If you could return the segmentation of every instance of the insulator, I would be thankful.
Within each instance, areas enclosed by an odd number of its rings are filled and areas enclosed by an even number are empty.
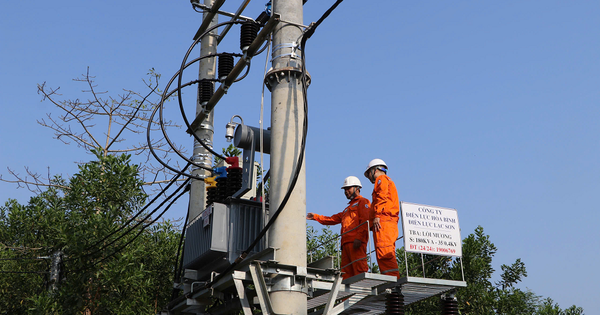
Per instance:
[[[404,313],[404,296],[398,292],[394,291],[393,292],[387,295],[386,308],[386,314],[395,315],[403,315]]]
[[[257,36],[258,30],[259,30],[259,26],[256,22],[249,21],[245,22],[241,25],[240,48],[243,51],[247,50],[247,49],[252,43]]]
[[[212,81],[206,80],[201,80],[199,83],[199,99],[200,103],[208,102],[212,96],[214,92],[214,85]]]
[[[227,169],[228,186],[227,195],[229,197],[236,193],[238,191],[242,188],[243,172],[242,168],[236,168],[232,167]]]
[[[257,23],[258,23],[262,26],[264,26],[266,24],[270,17],[269,14],[263,11],[264,12],[261,12],[259,16],[255,19]]]
[[[217,187],[215,199],[215,202],[223,203],[225,200],[227,196],[227,181],[228,183],[227,177],[216,178],[217,183]]]
[[[230,54],[221,54],[218,58],[218,72],[219,80],[223,81],[229,74],[232,70],[234,66],[234,57]]]
[[[441,299],[442,305],[442,314],[445,315],[457,315],[459,314],[458,309],[458,303],[456,298],[452,296],[446,296]]]
[[[206,192],[206,207],[215,202],[216,202],[217,187],[216,186],[214,187],[207,187]]]

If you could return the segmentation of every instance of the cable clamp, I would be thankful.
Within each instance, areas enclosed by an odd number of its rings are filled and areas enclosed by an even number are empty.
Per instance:
[[[214,128],[213,125],[209,124],[201,124],[199,129],[209,130],[214,132]]]
[[[278,50],[280,49],[287,48],[292,48],[294,51],[298,46],[299,45],[295,42],[291,42],[293,43],[282,43],[273,47],[272,51],[273,53]]]

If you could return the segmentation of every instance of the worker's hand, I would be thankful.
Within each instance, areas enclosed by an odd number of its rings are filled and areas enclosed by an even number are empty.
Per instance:
[[[359,239],[355,239],[353,244],[353,248],[355,249],[359,249],[362,243]]]
[[[375,232],[376,230],[376,232],[380,230],[381,229],[380,218],[376,217],[373,221],[373,226]]]
[[[306,219],[311,220],[315,220],[314,218],[314,214],[312,213],[308,213],[306,217]]]

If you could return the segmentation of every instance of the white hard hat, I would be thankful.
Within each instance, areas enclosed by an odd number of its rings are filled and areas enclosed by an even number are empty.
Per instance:
[[[386,164],[383,160],[379,159],[374,159],[370,161],[364,173],[364,176],[367,177],[367,174],[369,170],[373,167],[378,166],[384,166],[387,171],[387,167],[388,168]]]
[[[343,186],[341,188],[343,189],[347,187],[349,187],[358,186],[359,188],[363,188],[362,187],[360,180],[357,177],[353,176],[348,176],[350,177],[345,178]]]

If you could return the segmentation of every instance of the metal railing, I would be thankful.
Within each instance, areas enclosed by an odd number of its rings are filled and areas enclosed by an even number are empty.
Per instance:
[[[370,225],[368,220],[362,223],[340,235],[337,235],[316,245],[311,248],[307,249],[307,253],[310,253],[310,262],[313,262],[313,252],[317,249],[322,246],[330,243],[336,240],[346,234],[353,231],[366,224],[367,224],[367,235],[370,230]],[[372,260],[371,255],[375,250],[371,251],[371,239],[369,236],[367,243],[368,253],[365,257],[357,259],[344,266],[342,266],[339,269],[341,270],[359,261],[367,259],[368,263],[369,270],[371,270]],[[341,249],[338,241],[336,252],[336,258],[341,266],[340,256]]]

